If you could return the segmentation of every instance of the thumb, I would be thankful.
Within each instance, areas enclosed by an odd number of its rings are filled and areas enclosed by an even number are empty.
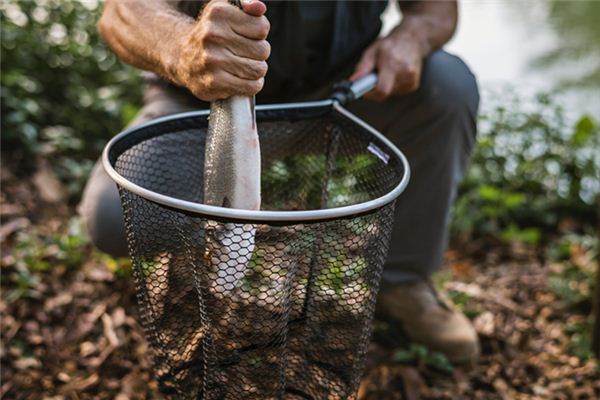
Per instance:
[[[242,10],[248,14],[255,16],[261,16],[266,13],[267,7],[263,2],[259,0],[241,0]]]
[[[366,50],[363,54],[360,60],[356,66],[353,74],[351,75],[350,80],[354,81],[370,73],[374,69],[376,64],[377,48],[374,44]]]

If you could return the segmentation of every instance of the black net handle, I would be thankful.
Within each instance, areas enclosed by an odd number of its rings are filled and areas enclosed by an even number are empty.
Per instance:
[[[334,86],[334,92],[332,96],[333,99],[343,105],[358,99],[368,92],[372,90],[376,87],[378,80],[378,75],[374,72],[368,74],[363,77],[358,79],[355,81],[345,80],[338,83]]]

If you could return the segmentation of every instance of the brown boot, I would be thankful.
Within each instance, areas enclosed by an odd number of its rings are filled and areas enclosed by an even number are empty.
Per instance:
[[[387,319],[400,324],[408,337],[413,341],[445,355],[453,364],[472,364],[477,361],[480,351],[478,336],[470,321],[462,314],[456,311],[446,302],[442,300],[431,283],[424,281],[417,281],[388,287],[384,285],[378,298],[377,307],[378,314]]]

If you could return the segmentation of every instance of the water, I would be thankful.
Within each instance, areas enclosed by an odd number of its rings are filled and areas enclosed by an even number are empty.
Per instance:
[[[527,96],[542,92],[549,93],[570,112],[579,115],[586,112],[600,119],[600,1],[512,0],[464,0],[459,3],[459,24],[455,36],[445,47],[448,51],[461,56],[476,74],[482,89],[482,103],[488,102],[489,93],[508,87],[517,90],[520,95]],[[390,30],[400,19],[396,3],[392,2],[384,18],[384,32]]]

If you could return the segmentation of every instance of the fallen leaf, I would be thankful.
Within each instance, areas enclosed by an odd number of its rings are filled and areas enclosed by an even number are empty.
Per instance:
[[[492,312],[487,311],[477,316],[474,320],[473,324],[476,330],[480,335],[491,336],[494,334],[495,328],[495,320],[494,316]]]
[[[99,376],[95,373],[85,378],[75,379],[68,383],[62,386],[58,391],[62,394],[67,394],[73,392],[80,392],[91,387],[95,385],[99,382]]]
[[[13,362],[13,364],[17,369],[24,370],[31,368],[39,368],[41,367],[41,363],[38,359],[31,357],[21,357],[23,358],[19,358]]]
[[[70,303],[73,298],[72,294],[68,292],[65,292],[46,300],[44,304],[44,309],[46,312],[50,311],[54,309]]]
[[[102,316],[103,329],[105,337],[107,338],[111,346],[115,348],[119,346],[119,340],[114,329],[113,321],[109,315],[105,313]]]
[[[0,226],[0,242],[2,242],[9,236],[13,233],[17,231],[22,230],[30,226],[30,220],[24,217],[20,218],[14,219]]]
[[[49,162],[45,159],[39,159],[37,163],[37,170],[32,179],[33,182],[42,200],[49,203],[59,203],[63,201],[65,197],[65,193],[61,183],[56,176]]]

